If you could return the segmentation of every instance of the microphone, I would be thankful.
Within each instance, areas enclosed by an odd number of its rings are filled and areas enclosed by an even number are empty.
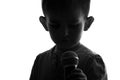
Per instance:
[[[79,61],[78,55],[74,52],[72,51],[66,51],[68,52],[64,52],[61,58],[61,60],[64,70],[64,77],[65,79],[64,80],[67,78],[68,74],[70,74],[72,70],[76,69],[78,65]]]

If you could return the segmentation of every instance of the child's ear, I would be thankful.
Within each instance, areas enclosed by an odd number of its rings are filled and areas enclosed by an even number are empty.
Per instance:
[[[40,15],[39,20],[45,29],[47,32],[48,30],[48,28],[46,22],[46,17],[41,16]]]
[[[94,17],[92,16],[88,17],[87,18],[85,24],[84,31],[87,31],[90,27],[94,20]]]

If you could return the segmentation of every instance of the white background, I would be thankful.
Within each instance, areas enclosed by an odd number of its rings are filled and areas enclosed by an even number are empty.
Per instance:
[[[41,24],[39,22],[39,18],[42,14],[41,5],[41,0],[0,0],[0,80],[29,80],[29,78],[33,63],[35,59],[35,58],[38,54],[47,50],[54,46],[54,44],[50,38],[49,33],[45,31]],[[107,68],[108,76],[109,80],[120,80],[120,60],[119,56],[120,52],[120,31],[120,21],[119,23],[120,16],[120,12],[119,7],[120,9],[120,4],[119,0],[92,0],[91,6],[90,17],[91,15],[95,17],[95,20],[88,32],[84,32],[81,42],[94,51],[101,55],[105,63]]]

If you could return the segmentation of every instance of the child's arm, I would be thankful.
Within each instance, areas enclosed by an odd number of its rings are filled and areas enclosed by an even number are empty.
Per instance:
[[[87,79],[90,80],[107,80],[107,75],[105,65],[100,55],[97,55],[93,56],[93,57],[89,59],[87,67],[88,68],[87,71]]]
[[[37,80],[38,70],[38,56],[37,56],[34,62],[34,64],[31,72],[30,79],[28,80]]]

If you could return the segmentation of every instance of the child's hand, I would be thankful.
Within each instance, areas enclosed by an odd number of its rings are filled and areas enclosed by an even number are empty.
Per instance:
[[[75,68],[77,69],[74,69],[67,77],[66,75],[66,80],[87,80],[87,76],[85,75],[81,69]]]

